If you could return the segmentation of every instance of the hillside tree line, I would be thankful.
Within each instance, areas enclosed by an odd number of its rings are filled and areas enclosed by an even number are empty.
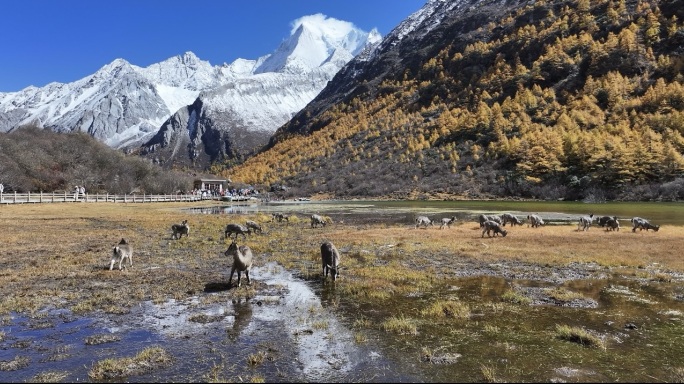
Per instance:
[[[311,117],[304,113],[276,133],[280,140],[267,151],[221,171],[224,176],[247,183],[289,185],[292,194],[329,193],[339,196],[407,196],[440,192],[475,198],[513,196],[552,199],[683,200],[684,194],[684,25],[682,21],[683,0],[536,0],[505,11],[486,23],[442,26],[442,39],[425,49],[421,60],[404,59],[417,64],[406,67],[403,73],[390,74],[376,84],[364,83],[358,88],[366,90]],[[463,33],[467,25],[474,25],[470,31]]]
[[[178,191],[185,192],[192,188],[192,177],[182,172],[164,170],[144,159],[137,156],[129,156],[98,141],[86,133],[58,133],[31,126],[26,126],[9,133],[0,133],[0,182],[5,186],[5,193],[16,191],[20,193],[33,192],[72,192],[75,186],[85,186],[89,193],[128,194],[133,193],[166,194]]]

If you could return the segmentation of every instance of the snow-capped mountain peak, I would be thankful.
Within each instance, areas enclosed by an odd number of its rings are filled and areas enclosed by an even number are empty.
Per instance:
[[[280,46],[256,69],[254,73],[277,72],[291,72],[296,73],[313,69],[320,66],[329,61],[331,56],[338,50],[345,50],[353,57],[361,51],[369,42],[369,36],[377,40],[377,31],[373,34],[360,30],[351,23],[327,17],[321,14],[316,14],[302,17],[294,21],[290,37],[282,42]]]

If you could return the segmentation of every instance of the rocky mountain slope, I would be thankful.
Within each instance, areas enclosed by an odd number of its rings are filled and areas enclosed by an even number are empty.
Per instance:
[[[240,182],[268,186],[287,185],[291,195],[375,196],[412,197],[434,195],[474,197],[508,196],[595,201],[610,199],[684,199],[684,4],[683,0],[550,0],[522,1],[464,0],[446,1],[432,0],[389,34],[369,56],[352,60],[309,105],[276,132],[267,149],[238,165],[227,167],[222,174]]]

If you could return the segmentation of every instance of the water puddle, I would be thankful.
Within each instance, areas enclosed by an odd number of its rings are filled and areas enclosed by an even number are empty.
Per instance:
[[[279,378],[285,381],[415,381],[417,377],[393,366],[379,349],[357,343],[353,332],[335,316],[331,308],[325,306],[312,287],[323,282],[304,282],[274,263],[253,269],[253,283],[266,285],[254,298],[230,300],[224,291],[213,292],[184,301],[171,301],[160,304],[145,301],[125,315],[105,315],[92,318],[77,318],[64,311],[44,312],[34,320],[14,315],[3,324],[4,337],[0,345],[0,360],[6,364],[14,363],[16,369],[0,371],[3,381],[34,381],[38,374],[61,372],[65,381],[89,381],[88,372],[95,362],[111,357],[131,357],[147,347],[160,346],[175,357],[171,365],[140,376],[126,377],[125,381],[184,381],[193,382],[217,379],[221,381],[241,381],[251,377]]]

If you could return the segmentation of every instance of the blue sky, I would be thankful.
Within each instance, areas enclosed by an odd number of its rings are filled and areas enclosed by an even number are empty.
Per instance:
[[[365,31],[375,28],[384,36],[402,21],[425,4],[426,0],[188,0],[20,0],[3,2],[0,20],[0,92],[15,92],[31,85],[41,87],[53,81],[64,83],[75,81],[91,74],[117,58],[122,58],[135,65],[143,67],[189,51],[213,65],[231,62],[238,58],[254,59],[274,51],[282,40],[290,35],[291,22],[303,16],[321,13],[329,17],[350,22]]]

